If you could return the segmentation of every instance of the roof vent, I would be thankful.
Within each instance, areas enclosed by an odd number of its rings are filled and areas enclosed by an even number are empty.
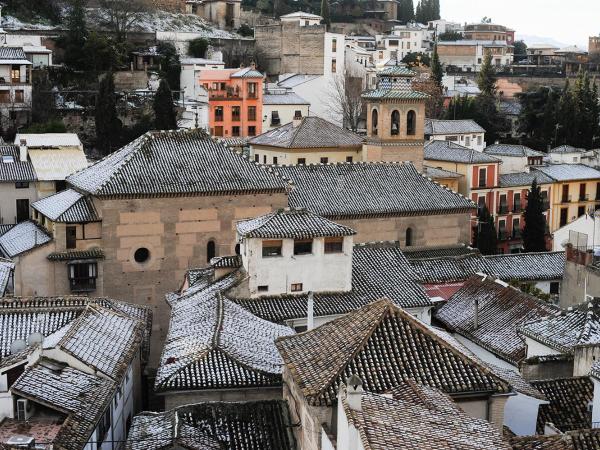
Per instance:
[[[28,335],[27,340],[27,344],[30,346],[37,344],[42,344],[44,337],[43,333],[35,332]]]

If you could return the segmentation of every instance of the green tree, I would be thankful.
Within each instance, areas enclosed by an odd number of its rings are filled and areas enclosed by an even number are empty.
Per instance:
[[[247,24],[245,23],[238,28],[237,33],[245,37],[254,37],[254,29]]]
[[[421,0],[419,0],[416,7],[415,14],[415,20],[418,22],[422,22],[423,16],[423,8]]]
[[[496,254],[497,250],[497,235],[493,217],[491,215],[486,205],[478,209],[477,224],[474,228],[474,236],[473,243],[474,247],[478,248],[483,255],[489,255]]]
[[[482,95],[492,96],[492,97],[496,95],[496,84],[497,80],[495,70],[492,64],[492,57],[491,53],[485,54],[484,60],[478,75],[477,83]]]
[[[454,31],[447,31],[438,35],[438,40],[441,41],[456,41],[464,39],[464,37],[462,33]]]
[[[437,45],[434,46],[433,54],[431,60],[431,66],[432,77],[440,87],[442,86],[443,74],[443,69],[439,59],[439,57],[437,49]]]
[[[475,119],[477,116],[477,111],[474,97],[462,96],[458,96],[453,98],[450,102],[444,118],[448,120],[469,119]]]
[[[166,78],[171,89],[178,91],[180,88],[180,82],[181,66],[179,56],[174,45],[168,42],[159,42],[157,46],[157,51],[160,55],[161,68]]]
[[[402,24],[415,20],[415,12],[414,7],[413,0],[400,0],[398,7],[398,19]]]
[[[430,20],[438,20],[441,18],[440,11],[440,1],[438,0],[433,0],[432,5],[432,15]]]
[[[95,114],[96,136],[96,147],[105,155],[112,152],[117,144],[120,132],[121,124],[117,117],[114,81],[112,73],[107,73],[100,82],[98,94],[96,100]]]
[[[546,222],[544,211],[543,200],[540,189],[535,178],[527,195],[527,204],[524,215],[525,226],[523,230],[523,242],[525,252],[543,252],[547,250],[545,238]]]
[[[430,57],[426,53],[418,52],[409,52],[402,60],[402,62],[410,66],[415,66],[424,65],[429,67],[431,63]]]
[[[514,61],[517,62],[527,60],[527,47],[526,43],[522,40],[519,40],[514,42]]]
[[[197,38],[192,40],[188,44],[188,55],[197,58],[205,58],[207,50],[209,45],[209,41],[204,38]]]
[[[328,31],[331,24],[330,11],[329,1],[327,0],[321,0],[321,13],[322,19],[323,17],[322,23],[326,25]]]
[[[66,20],[68,29],[65,37],[59,40],[59,44],[63,47],[65,52],[64,57],[65,64],[70,67],[81,70],[85,68],[88,56],[85,52],[84,47],[89,34],[86,23],[85,14],[85,9],[86,0],[71,0],[69,12]]]
[[[173,103],[172,93],[167,80],[162,79],[155,95],[153,106],[155,117],[155,128],[158,130],[169,130],[177,128],[176,115]]]

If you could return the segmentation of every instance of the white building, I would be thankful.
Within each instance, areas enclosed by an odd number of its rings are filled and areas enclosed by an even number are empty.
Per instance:
[[[594,167],[599,165],[598,152],[597,150],[589,150],[581,148],[577,148],[569,145],[562,145],[548,150],[548,158],[552,164],[583,164]]]
[[[594,250],[600,246],[600,218],[595,218],[591,215],[585,214],[575,220],[558,229],[552,234],[553,240],[553,251],[563,251],[567,243],[572,243],[574,247],[582,251],[588,250]]]
[[[215,59],[193,58],[181,58],[181,68],[180,83],[186,99],[199,100],[208,99],[206,90],[205,90],[200,82],[200,73],[205,70],[221,69],[225,69],[225,62]]]
[[[77,448],[89,450],[112,450],[115,442],[124,441],[135,412],[141,407],[141,358],[149,349],[142,349],[148,330],[150,314],[147,308],[105,299],[72,298],[70,305],[65,305],[64,299],[40,298],[33,304],[16,305],[2,314],[8,316],[23,317],[25,320],[12,320],[5,316],[13,342],[2,342],[3,364],[0,373],[0,444],[26,444],[33,447],[38,443],[61,448]]]
[[[426,119],[425,124],[425,137],[427,140],[446,141],[452,142],[482,153],[486,146],[485,139],[485,130],[473,120],[446,120]]]
[[[444,66],[452,66],[460,71],[469,72],[478,72],[481,68],[486,54],[492,53],[492,65],[499,67],[513,64],[513,59],[512,46],[505,41],[458,40],[459,41],[438,41],[437,48],[440,61]]]
[[[290,89],[272,88],[266,88],[263,97],[263,122],[262,127],[263,133],[293,121],[294,117],[305,117],[309,115],[310,109],[310,103],[299,96]]]
[[[293,293],[322,292],[349,292],[352,288],[352,259],[354,230],[303,210],[281,210],[274,213],[237,223],[237,230],[243,267],[250,274],[249,283],[249,290],[252,297],[264,295],[277,295]],[[297,225],[300,220],[310,227],[298,229]]]
[[[486,147],[483,152],[498,158],[503,162],[500,166],[500,173],[503,174],[528,172],[530,168],[542,165],[545,154],[534,150],[528,147],[522,145],[508,144],[501,144],[497,143]]]
[[[394,26],[390,34],[381,38],[381,44],[385,49],[397,52],[397,59],[401,60],[410,53],[429,53],[432,49],[430,37],[427,26],[413,22],[405,25]]]
[[[319,25],[323,19],[322,16],[300,11],[295,12],[287,14],[279,17],[280,21],[285,22],[299,22],[301,26],[306,26]]]
[[[438,37],[441,34],[449,32],[456,32],[460,33],[465,29],[461,23],[448,21],[444,19],[440,19],[438,20],[428,21],[428,30],[433,34],[437,33]]]

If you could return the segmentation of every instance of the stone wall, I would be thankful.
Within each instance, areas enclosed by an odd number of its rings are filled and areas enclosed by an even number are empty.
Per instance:
[[[235,244],[235,221],[264,214],[274,209],[287,206],[287,197],[283,194],[257,194],[234,196],[209,196],[98,201],[97,206],[102,217],[103,248],[105,252],[104,271],[104,295],[130,302],[151,306],[154,314],[150,365],[155,367],[168,329],[170,310],[165,300],[165,294],[180,288],[186,270],[192,267],[203,267],[207,265],[207,243],[212,240],[216,245],[216,256],[234,254]],[[138,264],[134,258],[135,251],[141,248],[148,248],[150,255],[147,261]]]
[[[412,229],[413,246],[423,246],[427,247],[436,246],[456,245],[461,243],[470,244],[471,233],[469,212],[468,213],[450,214],[423,216],[389,217],[353,219],[340,219],[335,221],[350,227],[357,231],[357,235],[353,238],[355,243],[361,243],[377,241],[399,241],[401,247],[404,247],[407,227]]]
[[[547,360],[534,357],[524,360],[520,365],[520,370],[522,375],[525,380],[540,380],[572,377],[573,373],[574,363],[573,359],[558,358]]]
[[[296,22],[280,22],[276,24],[257,26],[255,30],[255,44],[261,63],[261,69],[269,75],[274,75],[286,73],[324,74],[324,40],[326,29],[324,25],[301,26]]]

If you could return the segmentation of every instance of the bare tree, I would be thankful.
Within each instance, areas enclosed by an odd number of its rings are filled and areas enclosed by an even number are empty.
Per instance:
[[[117,42],[123,42],[127,39],[127,34],[140,18],[141,14],[149,10],[148,0],[98,0],[99,6],[103,9],[103,13],[108,26],[115,34]]]
[[[363,112],[363,100],[362,98],[364,78],[347,69],[342,72],[336,74],[336,76],[332,79],[329,94],[333,111],[342,117],[344,126],[354,131],[357,131]]]

